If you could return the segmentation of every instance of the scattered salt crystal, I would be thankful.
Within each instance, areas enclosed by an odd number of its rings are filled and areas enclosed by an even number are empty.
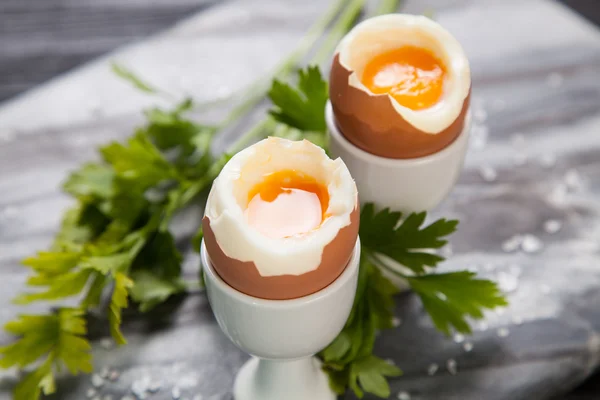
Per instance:
[[[523,319],[522,318],[518,316],[515,316],[512,318],[512,322],[516,325],[521,325],[523,323]]]
[[[153,381],[148,385],[147,390],[148,392],[152,393],[156,393],[162,389],[162,382],[160,381]]]
[[[484,166],[480,168],[479,172],[481,177],[487,182],[492,182],[496,180],[497,178],[497,173],[495,169],[490,166]]]
[[[579,190],[582,186],[582,182],[583,184],[581,177],[579,173],[576,169],[570,169],[565,175],[564,180],[566,185],[568,189],[573,190]]]
[[[112,349],[114,346],[114,342],[111,338],[107,337],[106,338],[102,338],[99,342],[101,347],[106,350]]]
[[[506,272],[499,272],[497,278],[497,282],[499,286],[500,290],[506,293],[511,293],[517,290],[519,284],[517,276]]]
[[[396,365],[395,361],[392,359],[388,359],[384,360],[389,364],[392,365]]]
[[[501,247],[504,252],[512,252],[518,250],[521,245],[523,238],[521,235],[514,235],[502,243]]]
[[[483,331],[487,331],[488,327],[488,326],[487,322],[483,321],[480,321],[478,325],[479,330],[483,332]]]
[[[171,392],[171,397],[172,395],[173,400],[179,400],[181,397],[181,391],[178,387],[174,387]]]
[[[398,393],[397,398],[400,400],[410,400],[410,398],[411,398],[409,393],[405,391],[403,391]]]
[[[545,154],[540,157],[539,161],[541,166],[545,168],[551,168],[556,165],[556,160],[557,162],[556,156],[553,154]]]
[[[104,384],[104,380],[101,376],[97,374],[93,374],[91,378],[91,381],[92,385],[96,388],[102,387]]]
[[[502,307],[499,307],[495,309],[495,313],[499,316],[503,315],[505,313],[506,309]]]
[[[398,327],[400,326],[402,322],[401,318],[397,317],[393,317],[392,320],[392,326],[394,327]]]
[[[124,395],[126,396],[121,397],[121,400],[136,400],[133,396],[129,395]]]
[[[456,343],[462,343],[465,339],[464,335],[458,333],[454,335],[453,340]]]
[[[547,76],[546,81],[547,85],[552,88],[556,88],[560,87],[563,83],[564,79],[563,75],[559,73],[555,72],[551,73]]]
[[[485,263],[483,266],[484,270],[487,272],[491,272],[495,270],[496,266],[492,263]]]
[[[465,342],[463,346],[464,351],[466,352],[470,352],[472,351],[474,346],[473,345],[471,342]]]
[[[507,328],[500,328],[499,330],[498,328],[497,334],[498,336],[503,338],[508,336],[510,332]]]
[[[438,364],[434,363],[433,363],[429,365],[427,371],[428,375],[431,376],[435,375],[439,368]]]
[[[450,374],[455,375],[457,374],[457,364],[456,360],[452,359],[448,359],[446,365],[447,369]]]
[[[86,397],[90,398],[94,397],[97,393],[97,391],[93,388],[89,388],[86,393]]]
[[[521,248],[524,252],[529,253],[535,253],[541,250],[543,246],[543,242],[537,237],[531,234],[525,234],[521,243]]]
[[[112,370],[109,375],[108,378],[110,381],[114,382],[118,380],[120,376],[120,373],[116,370]]]
[[[554,220],[552,219],[544,222],[544,226],[543,226],[546,233],[553,234],[558,232],[562,227],[562,222],[558,220]]]

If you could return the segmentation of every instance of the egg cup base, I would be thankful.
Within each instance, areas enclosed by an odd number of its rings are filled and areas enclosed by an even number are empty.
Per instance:
[[[342,330],[349,316],[354,300],[357,285],[360,255],[360,240],[357,238],[351,258],[341,275],[327,287],[311,295],[289,300],[267,300],[247,295],[233,288],[220,278],[209,259],[205,243],[201,244],[201,258],[209,301],[218,324],[223,332],[238,348],[254,357],[243,366],[236,379],[234,393],[236,400],[333,400],[335,397],[314,355],[330,344]]]
[[[348,168],[356,183],[361,203],[374,203],[380,208],[389,208],[394,211],[400,211],[405,213],[427,211],[435,207],[441,203],[453,188],[461,172],[467,148],[471,119],[470,112],[467,113],[463,130],[451,144],[436,153],[422,157],[407,159],[394,159],[377,156],[367,152],[355,146],[341,132],[336,124],[332,104],[328,102],[325,109],[326,121],[330,138],[330,151],[333,158],[340,157]]]
[[[337,395],[329,388],[327,376],[320,367],[320,362],[315,356],[292,361],[278,361],[268,360],[252,357],[241,368],[235,380],[234,387],[234,400],[304,400],[308,399],[315,400],[335,400]]]

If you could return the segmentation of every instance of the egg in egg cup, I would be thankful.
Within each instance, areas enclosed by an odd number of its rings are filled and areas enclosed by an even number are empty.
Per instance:
[[[229,161],[213,184],[207,203],[203,224],[204,238],[201,248],[201,257],[209,301],[218,324],[226,335],[236,346],[253,356],[240,370],[234,384],[235,400],[333,400],[337,397],[329,387],[327,378],[314,355],[331,343],[344,327],[351,310],[357,286],[360,247],[358,238],[359,208],[356,186],[342,159],[331,160],[321,148],[307,141],[296,142],[277,138],[268,138],[238,153]]]
[[[331,154],[344,160],[356,181],[362,202],[372,202],[381,207],[388,207],[395,211],[416,212],[430,209],[438,205],[453,188],[461,171],[468,143],[470,120],[469,106],[471,87],[469,62],[461,46],[451,34],[437,23],[423,16],[400,14],[389,14],[362,21],[342,39],[335,53],[330,74],[330,100],[325,109],[330,139]]]

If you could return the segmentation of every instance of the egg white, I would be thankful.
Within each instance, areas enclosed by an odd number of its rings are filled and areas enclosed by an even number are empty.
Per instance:
[[[339,63],[351,73],[348,84],[376,97],[360,80],[367,63],[380,54],[406,46],[413,46],[429,50],[445,65],[446,70],[442,97],[438,103],[427,109],[413,110],[402,105],[388,94],[395,109],[406,121],[416,128],[428,134],[435,134],[444,130],[454,122],[460,114],[471,87],[470,66],[464,50],[455,37],[437,23],[426,17],[406,14],[389,14],[368,19],[355,26],[342,40],[335,51],[339,54]]]
[[[245,262],[253,262],[261,276],[300,275],[314,270],[319,267],[324,248],[336,237],[340,230],[350,224],[350,214],[358,205],[357,188],[346,166],[341,159],[331,160],[326,154],[324,150],[308,141],[292,141],[280,138],[270,137],[259,142],[236,154],[225,166],[214,182],[208,198],[205,213],[210,221],[210,226],[220,247],[227,257]],[[247,223],[244,214],[248,201],[248,194],[255,185],[263,181],[265,175],[271,173],[288,169],[294,169],[311,176],[326,186],[329,194],[329,204],[326,213],[329,217],[321,224],[319,228],[305,234],[284,238],[270,238],[263,235]]]

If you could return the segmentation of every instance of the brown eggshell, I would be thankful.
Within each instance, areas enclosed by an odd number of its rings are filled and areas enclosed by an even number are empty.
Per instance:
[[[243,262],[239,260],[230,258],[222,251],[210,226],[210,221],[208,217],[203,217],[203,225],[204,239],[207,252],[216,272],[228,284],[242,293],[255,297],[272,300],[284,300],[297,298],[309,295],[326,287],[341,275],[351,258],[357,240],[359,224],[359,211],[356,207],[350,215],[351,221],[349,225],[341,229],[333,240],[324,248],[320,265],[317,269],[300,275],[261,276],[258,270],[253,262]]]
[[[462,131],[467,111],[469,106],[470,94],[464,100],[461,112],[455,121],[444,130],[436,134],[428,134],[414,127],[401,116],[395,109],[390,98],[387,94],[371,95],[365,91],[349,85],[348,79],[352,72],[346,69],[339,61],[339,54],[335,54],[330,74],[330,97],[337,125],[344,137],[356,146],[369,153],[383,157],[397,159],[407,159],[421,157],[438,152],[453,142]]]

